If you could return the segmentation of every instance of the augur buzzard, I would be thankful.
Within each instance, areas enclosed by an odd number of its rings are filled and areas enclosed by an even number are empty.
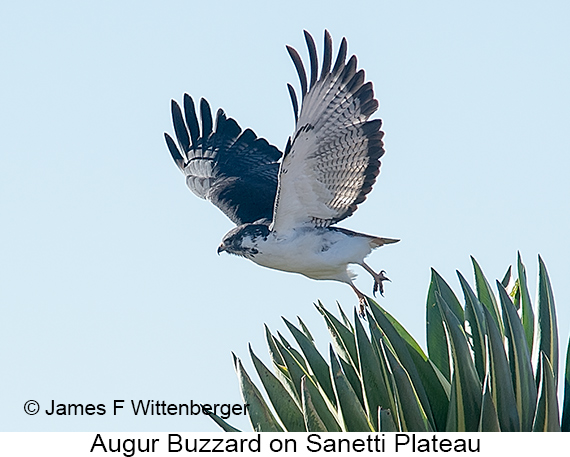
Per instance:
[[[363,260],[376,248],[399,240],[368,235],[334,226],[340,221],[351,216],[370,191],[379,173],[380,159],[384,152],[380,119],[368,120],[378,107],[371,82],[365,82],[364,70],[357,70],[357,58],[353,55],[347,60],[347,39],[342,39],[336,60],[332,62],[332,41],[329,33],[325,30],[323,60],[320,75],[315,43],[309,32],[304,33],[310,60],[309,81],[299,54],[292,47],[286,46],[300,78],[301,94],[300,110],[295,90],[288,84],[296,125],[283,153],[249,129],[243,131],[234,119],[227,118],[223,110],[219,109],[214,124],[209,103],[204,99],[200,100],[200,124],[193,100],[188,94],[184,94],[183,109],[173,99],[171,106],[176,142],[165,132],[165,139],[173,159],[185,176],[188,187],[198,196],[210,201],[224,212],[237,226],[225,235],[217,250],[245,257],[260,265],[274,269],[303,274],[311,279],[340,281],[348,284],[358,297],[362,314],[366,301],[365,296],[353,283],[354,274],[347,269],[349,264],[359,264],[374,277],[373,291],[383,293],[383,281],[388,280],[383,271],[377,273]]]

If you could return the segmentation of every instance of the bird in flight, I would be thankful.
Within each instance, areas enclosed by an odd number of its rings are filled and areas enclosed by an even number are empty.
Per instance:
[[[192,97],[185,93],[182,107],[175,101],[170,102],[176,142],[167,132],[164,137],[174,161],[185,176],[187,185],[196,195],[213,203],[237,225],[223,237],[217,251],[241,256],[268,268],[301,274],[316,280],[334,280],[348,284],[358,296],[362,316],[367,298],[353,283],[355,275],[348,268],[348,264],[358,264],[374,278],[373,293],[383,293],[383,281],[389,280],[382,269],[378,274],[363,260],[376,248],[400,240],[367,235],[334,225],[353,214],[371,190],[380,169],[380,159],[384,153],[380,119],[368,120],[378,107],[371,82],[365,82],[364,69],[357,70],[357,58],[353,55],[347,60],[347,42],[343,37],[334,65],[331,36],[325,29],[322,67],[319,68],[315,42],[309,32],[304,33],[310,59],[310,74],[308,78],[301,58],[294,48],[287,46],[300,80],[301,96],[300,107],[294,87],[288,84],[296,124],[283,152],[255,134],[251,129],[242,130],[235,120],[226,116],[223,110],[219,108],[214,123],[209,103],[202,98],[199,105],[200,123]]]

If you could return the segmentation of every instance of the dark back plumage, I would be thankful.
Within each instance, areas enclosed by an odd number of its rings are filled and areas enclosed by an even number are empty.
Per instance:
[[[234,119],[226,117],[222,109],[218,110],[214,125],[210,106],[204,98],[200,100],[201,129],[199,124],[193,100],[189,95],[184,94],[184,115],[177,102],[173,100],[171,104],[173,123],[177,142],[165,132],[166,143],[175,162],[185,175],[188,187],[199,197],[209,200],[221,210],[237,225],[253,222],[263,218],[271,220],[276,192],[279,166],[278,161],[282,154],[276,147],[271,145],[263,138],[258,138],[250,128],[243,131]]]

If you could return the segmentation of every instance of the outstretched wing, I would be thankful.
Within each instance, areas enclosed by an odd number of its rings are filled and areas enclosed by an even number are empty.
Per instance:
[[[173,159],[185,176],[187,185],[197,196],[209,200],[226,214],[235,224],[239,225],[265,218],[271,220],[277,187],[279,164],[277,163],[283,153],[262,138],[258,138],[252,130],[247,129],[243,132],[235,120],[226,116],[222,109],[218,110],[214,127],[210,106],[204,98],[200,100],[201,129],[199,125],[193,100],[189,95],[184,94],[184,116],[179,105],[173,99],[171,105],[173,122],[177,143],[165,132],[165,139]]]
[[[302,102],[299,114],[297,99],[294,89],[289,85],[296,121],[296,129],[287,146],[280,170],[278,188],[273,220],[273,229],[281,231],[307,224],[318,226],[329,226],[350,216],[371,190],[380,169],[380,158],[384,152],[382,140],[381,120],[367,120],[378,108],[371,82],[364,82],[364,70],[357,71],[357,61],[354,55],[346,62],[347,43],[343,37],[336,62],[331,71],[332,55],[332,44],[330,34],[325,30],[323,64],[320,76],[315,43],[310,34],[305,31],[310,60],[310,84],[299,54],[291,47],[287,47],[300,78]]]

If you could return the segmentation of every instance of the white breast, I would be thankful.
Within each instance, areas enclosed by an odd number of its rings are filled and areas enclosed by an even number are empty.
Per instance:
[[[347,265],[351,263],[361,263],[366,256],[372,251],[368,238],[359,236],[350,236],[344,233],[332,230],[307,228],[308,229],[296,229],[280,234],[272,232],[266,240],[258,243],[259,253],[250,259],[260,265],[270,268],[285,271],[299,273],[314,279],[320,279],[337,280],[345,282],[349,275],[347,271]]]

